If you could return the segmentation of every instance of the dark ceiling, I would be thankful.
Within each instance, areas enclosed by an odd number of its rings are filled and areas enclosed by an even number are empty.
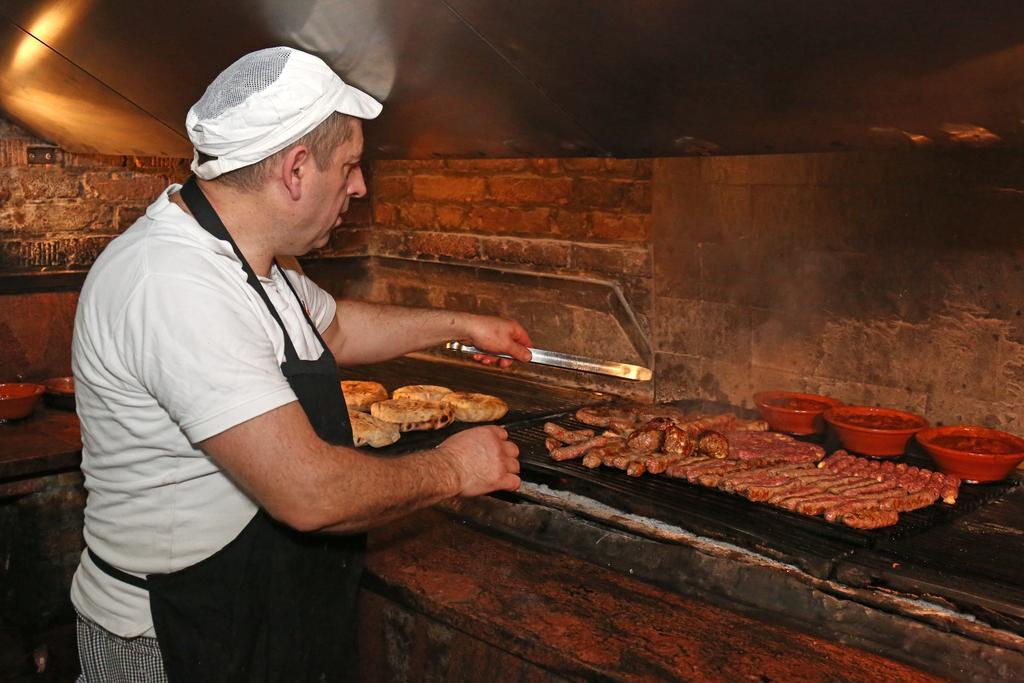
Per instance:
[[[190,157],[184,130],[185,112],[219,70],[247,51],[278,44],[304,48],[325,58],[343,77],[386,102],[383,115],[367,129],[368,151],[377,158],[572,156],[635,157],[820,151],[921,146],[1023,146],[1024,130],[1024,3],[1019,0],[808,1],[804,0],[266,0],[177,1],[5,0],[0,10],[0,110],[39,136],[73,151]]]

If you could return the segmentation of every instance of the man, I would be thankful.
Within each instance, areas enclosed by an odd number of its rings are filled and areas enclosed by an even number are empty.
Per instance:
[[[529,361],[529,336],[517,323],[490,317],[335,300],[302,275],[275,265],[275,258],[301,255],[326,243],[352,198],[366,194],[360,163],[363,141],[361,120],[377,117],[382,105],[344,82],[318,58],[289,48],[271,48],[247,55],[220,74],[188,113],[186,129],[196,149],[190,182],[169,187],[97,260],[85,282],[76,315],[73,362],[83,439],[83,470],[88,491],[85,531],[87,547],[74,578],[71,597],[79,615],[79,648],[84,680],[337,680],[351,677],[348,658],[354,638],[353,615],[366,529],[453,496],[470,496],[519,487],[518,450],[500,427],[484,426],[457,433],[432,451],[381,459],[353,449],[336,366],[376,362],[453,339],[467,339],[482,349]]]

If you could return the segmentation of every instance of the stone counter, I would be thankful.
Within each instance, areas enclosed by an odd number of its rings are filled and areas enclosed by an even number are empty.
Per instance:
[[[904,664],[781,625],[773,624],[677,593],[557,551],[532,548],[473,529],[463,520],[431,509],[372,533],[361,615],[362,675],[367,681],[446,680],[540,681],[544,680],[833,681],[926,681],[941,680]]]
[[[892,561],[884,551],[856,551],[841,561],[833,575],[824,578],[748,549],[698,535],[678,527],[611,508],[584,497],[527,482],[516,494],[450,501],[442,507],[468,524],[539,550],[558,552],[648,583],[674,594],[700,599],[767,624],[785,625],[828,642],[867,650],[955,681],[1012,681],[1024,668],[1024,639],[1018,625],[996,615],[965,613],[950,590],[949,575],[929,584],[927,568],[906,559]],[[1002,552],[1017,555],[1007,572],[1020,574],[1024,533],[1017,527],[1024,516],[1024,491],[1018,490],[1004,501],[967,515],[944,532],[951,560],[963,542],[979,553],[990,546],[1007,546]],[[993,595],[1004,615],[1013,588],[1005,588]],[[996,524],[992,519],[1001,518],[1008,512],[1018,524]],[[978,529],[989,529],[988,536],[979,536]],[[918,537],[910,538],[908,545],[918,544]]]

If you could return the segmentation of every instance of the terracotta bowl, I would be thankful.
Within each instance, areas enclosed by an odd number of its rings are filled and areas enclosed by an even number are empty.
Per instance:
[[[879,407],[857,406],[842,406],[828,409],[822,417],[832,426],[844,448],[859,454],[880,457],[898,456],[904,452],[908,441],[916,433],[928,427],[929,423],[923,417],[909,412]]]
[[[0,388],[0,421],[19,419],[29,416],[37,406],[45,390],[44,385],[25,383],[1,383]]]
[[[844,405],[841,401],[827,396],[786,391],[766,391],[755,394],[753,399],[765,420],[773,430],[790,434],[803,435],[823,433],[826,426],[822,415],[828,408]]]
[[[928,453],[942,472],[959,476],[962,480],[973,483],[1000,481],[1011,474],[1017,466],[1024,462],[1024,439],[1002,431],[973,425],[956,425],[926,429],[916,434],[916,439]]]
[[[51,407],[63,410],[75,410],[75,387],[73,377],[68,376],[49,379],[43,382],[45,389],[44,400],[47,405]]]

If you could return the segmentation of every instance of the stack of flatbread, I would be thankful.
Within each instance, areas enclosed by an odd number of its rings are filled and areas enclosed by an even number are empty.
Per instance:
[[[437,430],[448,426],[455,420],[472,423],[494,421],[504,416],[508,410],[507,404],[498,397],[478,393],[454,392],[450,388],[433,385],[408,385],[396,389],[389,398],[386,390],[380,383],[361,381],[342,381],[341,386],[349,412],[356,446],[382,447],[395,443],[403,432],[418,430]]]

